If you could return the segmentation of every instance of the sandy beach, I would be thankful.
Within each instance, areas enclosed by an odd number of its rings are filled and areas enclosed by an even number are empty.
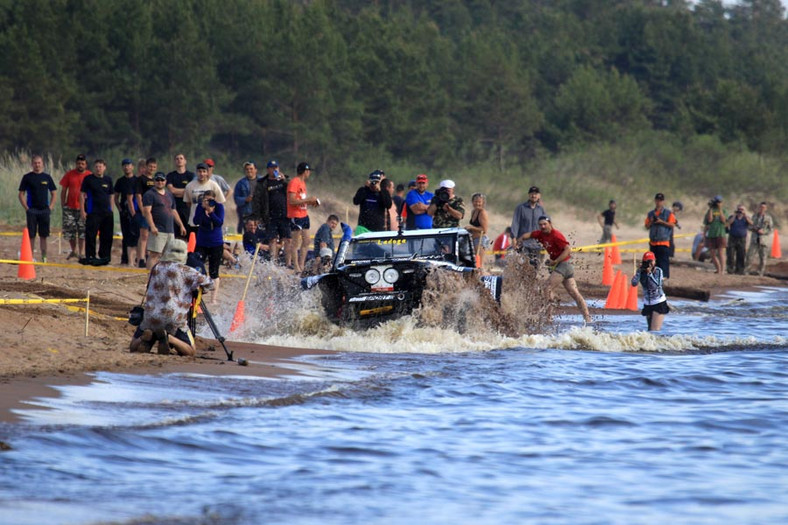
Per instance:
[[[249,367],[227,361],[224,350],[216,340],[198,338],[198,354],[192,358],[129,353],[128,346],[134,328],[126,322],[129,309],[141,301],[148,272],[114,264],[103,268],[85,267],[66,259],[64,242],[59,246],[54,237],[50,242],[49,263],[36,265],[36,279],[24,280],[17,278],[18,265],[0,263],[0,299],[80,299],[90,294],[89,336],[85,337],[84,303],[58,303],[2,305],[2,326],[0,344],[5,350],[0,356],[0,420],[13,420],[11,409],[18,406],[21,401],[52,392],[49,385],[90,381],[87,373],[100,370],[147,373],[192,372],[207,374],[232,374],[270,376],[297,372],[287,366],[298,356],[323,353],[317,350],[268,346],[230,340],[226,344],[235,356],[249,360]],[[687,291],[703,291],[712,296],[726,289],[785,285],[783,278],[788,277],[788,262],[772,261],[767,269],[768,276],[715,275],[709,265],[697,265],[685,253],[678,256],[671,270],[671,278],[667,290],[680,295]],[[573,255],[580,290],[586,298],[604,298],[609,288],[601,285],[602,255],[597,253]],[[1,259],[16,259],[22,238],[7,226],[0,238]],[[594,231],[573,230],[577,242],[593,242]],[[639,315],[635,312],[592,309],[592,316],[613,315]],[[625,254],[621,270],[632,276],[632,254]],[[223,286],[226,292],[244,281],[239,273],[238,283]],[[643,233],[634,229],[623,234],[632,238]],[[119,261],[117,246],[113,254],[113,261]]]

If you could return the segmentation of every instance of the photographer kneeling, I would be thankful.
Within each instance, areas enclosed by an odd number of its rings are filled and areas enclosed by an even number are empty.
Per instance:
[[[631,282],[632,286],[637,286],[638,282],[643,286],[644,302],[641,314],[646,317],[649,331],[660,331],[665,315],[670,311],[665,294],[662,287],[663,277],[662,269],[656,266],[656,257],[654,253],[649,251],[644,254],[641,266],[633,277]]]
[[[187,255],[187,243],[181,240],[172,240],[158,263],[151,270],[145,297],[144,316],[134,335],[130,345],[130,352],[150,352],[154,342],[158,341],[158,353],[168,355],[173,347],[180,356],[193,356],[196,352],[193,336],[188,327],[188,316],[192,301],[192,293],[201,287],[209,289],[214,285],[209,277],[186,265]]]
[[[432,224],[433,228],[450,228],[459,227],[460,220],[464,217],[465,211],[462,198],[455,196],[454,192],[455,184],[452,180],[442,180],[440,185],[433,198],[427,211],[428,215],[433,217]]]

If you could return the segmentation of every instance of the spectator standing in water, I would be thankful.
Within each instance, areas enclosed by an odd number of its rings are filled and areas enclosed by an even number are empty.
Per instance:
[[[655,204],[655,208],[648,212],[645,222],[645,226],[649,231],[649,241],[650,251],[655,254],[656,265],[662,269],[663,279],[668,279],[670,262],[669,256],[670,236],[676,222],[675,217],[671,211],[664,207],[665,198],[663,193],[657,193],[654,198]]]
[[[654,252],[646,252],[643,257],[641,266],[631,280],[631,285],[636,286],[639,282],[643,289],[643,307],[641,314],[646,317],[648,330],[651,331],[657,331],[661,330],[664,317],[671,310],[668,306],[666,296],[662,287],[663,280],[662,271],[656,264],[656,258]]]

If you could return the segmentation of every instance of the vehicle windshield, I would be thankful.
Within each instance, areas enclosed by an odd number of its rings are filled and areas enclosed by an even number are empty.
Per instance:
[[[393,237],[374,239],[352,239],[344,261],[395,258],[411,258],[415,253],[417,258],[430,258],[445,259],[447,255],[453,258],[454,254],[454,235],[435,235],[427,237]]]

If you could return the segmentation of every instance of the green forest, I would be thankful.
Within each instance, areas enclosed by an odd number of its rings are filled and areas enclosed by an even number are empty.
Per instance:
[[[489,172],[519,170],[601,149],[614,156],[637,150],[665,164],[651,173],[663,173],[700,152],[718,163],[732,151],[749,170],[757,168],[774,190],[784,169],[788,139],[788,23],[780,0],[742,0],[738,2],[663,0],[298,0],[1,0],[0,11],[0,151],[54,152],[70,159],[75,152],[108,157],[168,155],[175,151],[208,153],[227,160],[276,158],[287,166],[307,158],[321,172],[348,179],[357,167],[396,165],[425,169],[484,166]],[[670,176],[682,178],[679,167]],[[726,175],[736,180],[741,170]]]

